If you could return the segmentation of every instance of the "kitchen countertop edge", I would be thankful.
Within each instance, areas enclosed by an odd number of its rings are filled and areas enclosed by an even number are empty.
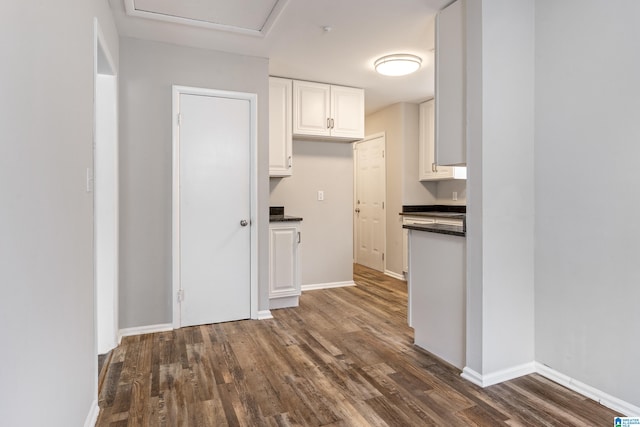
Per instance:
[[[302,217],[291,216],[287,215],[270,215],[270,223],[273,222],[297,222],[304,221]]]
[[[402,226],[404,229],[420,231],[442,234],[457,236],[462,237],[466,237],[466,232],[463,226],[457,226],[442,224],[407,224]]]

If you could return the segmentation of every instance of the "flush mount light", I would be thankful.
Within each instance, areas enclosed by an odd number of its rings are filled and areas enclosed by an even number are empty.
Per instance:
[[[419,69],[422,61],[420,57],[409,54],[395,54],[382,57],[376,60],[374,64],[376,71],[380,74],[387,76],[401,76],[411,74]]]

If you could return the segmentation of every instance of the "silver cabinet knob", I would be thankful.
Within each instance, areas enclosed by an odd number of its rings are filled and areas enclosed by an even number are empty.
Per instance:
[[[243,220],[240,221],[240,225],[243,227],[247,226],[248,225],[248,221],[243,219]]]

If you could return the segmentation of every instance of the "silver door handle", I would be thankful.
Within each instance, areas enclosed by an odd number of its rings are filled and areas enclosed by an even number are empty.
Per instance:
[[[240,225],[243,227],[247,226],[248,225],[248,221],[243,219],[243,220],[240,221]]]

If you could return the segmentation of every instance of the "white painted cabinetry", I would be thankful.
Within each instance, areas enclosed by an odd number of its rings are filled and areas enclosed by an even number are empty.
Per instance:
[[[269,77],[269,176],[274,177],[283,177],[292,175],[292,162],[293,164],[292,152],[292,80],[274,77]]]
[[[466,134],[465,105],[466,101],[465,66],[466,47],[465,36],[465,0],[458,0],[438,13],[436,20],[435,75],[435,127],[436,163],[440,165],[455,165],[466,164]]]
[[[414,330],[414,343],[460,369],[464,368],[466,357],[466,268],[466,243],[464,237],[410,230],[409,235],[409,271],[408,278],[410,323]]]
[[[441,224],[457,226],[463,226],[463,220],[459,219],[449,219],[434,217],[404,215],[403,218],[403,225],[412,224],[424,225],[425,224]],[[403,273],[408,273],[409,268],[408,243],[408,236],[409,230],[403,228]]]
[[[364,138],[364,89],[345,87],[313,82],[299,81],[293,81],[293,134],[304,138],[319,137],[352,141]]]
[[[419,181],[428,181],[458,179],[466,179],[466,167],[437,166],[435,156],[435,133],[434,124],[435,101],[431,100],[420,104],[419,129]]]
[[[269,291],[270,309],[297,306],[301,292],[300,259],[300,245],[301,239],[300,222],[271,222],[270,226],[269,279]]]

